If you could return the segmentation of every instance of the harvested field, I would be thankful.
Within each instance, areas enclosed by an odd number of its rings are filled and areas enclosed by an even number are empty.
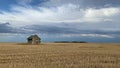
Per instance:
[[[43,43],[39,45],[29,45],[13,43],[0,43],[0,68],[120,68],[120,44],[116,43],[101,43],[103,44],[95,43]]]

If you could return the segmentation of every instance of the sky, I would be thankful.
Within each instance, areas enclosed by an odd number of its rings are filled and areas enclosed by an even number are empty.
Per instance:
[[[43,41],[49,42],[56,41],[79,41],[98,42],[120,42],[119,37],[120,39],[120,0],[0,0],[0,42],[22,42],[26,41],[26,38],[31,35],[33,34],[37,34],[41,37]]]

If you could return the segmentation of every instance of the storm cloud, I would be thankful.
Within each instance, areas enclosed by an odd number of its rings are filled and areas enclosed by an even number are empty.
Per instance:
[[[14,33],[14,32],[13,28],[9,26],[11,24],[7,23],[0,23],[0,33]]]

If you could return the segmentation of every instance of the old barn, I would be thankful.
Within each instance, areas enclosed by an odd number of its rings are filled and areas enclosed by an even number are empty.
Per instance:
[[[28,44],[34,44],[35,45],[40,43],[41,42],[41,38],[37,35],[31,35],[31,36],[27,38],[28,42]]]

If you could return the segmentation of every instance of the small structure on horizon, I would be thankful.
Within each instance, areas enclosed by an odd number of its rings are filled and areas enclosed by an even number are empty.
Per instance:
[[[31,35],[31,36],[27,38],[28,42],[28,44],[33,44],[34,45],[42,43],[41,42],[41,38],[37,35]]]

